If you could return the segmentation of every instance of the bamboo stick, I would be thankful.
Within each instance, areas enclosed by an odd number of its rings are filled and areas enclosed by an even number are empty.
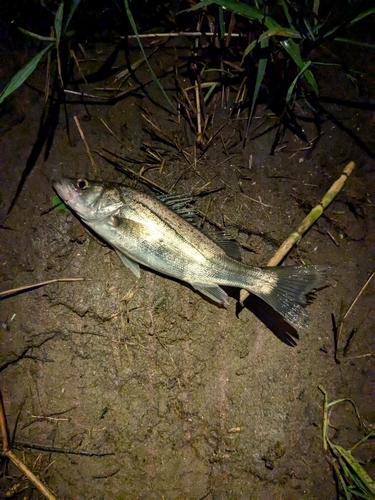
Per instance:
[[[354,162],[350,161],[344,169],[342,174],[332,185],[326,193],[319,204],[313,208],[301,223],[295,232],[291,233],[276,252],[272,258],[268,261],[267,266],[277,266],[289,252],[295,244],[297,244],[312,225],[317,221],[324,211],[332,202],[343,187],[347,179],[351,174],[355,166]],[[249,292],[245,290],[241,290],[240,295],[240,302],[242,306],[249,295]]]

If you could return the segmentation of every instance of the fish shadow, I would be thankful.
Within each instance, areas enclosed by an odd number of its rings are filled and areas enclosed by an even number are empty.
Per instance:
[[[244,305],[241,305],[239,298],[239,290],[236,288],[222,287],[226,291],[228,295],[236,300],[236,315],[238,319],[240,313],[245,309],[247,309],[256,316],[264,323],[267,328],[271,330],[274,335],[282,342],[290,347],[296,347],[300,337],[295,327],[290,324],[276,311],[269,305],[257,296],[250,293],[249,297],[245,300]],[[195,289],[188,283],[182,282],[177,279],[169,277],[169,278],[176,282],[184,285],[200,295],[206,301],[218,307],[222,307],[216,302]],[[155,272],[164,278],[165,275]]]
[[[285,344],[291,347],[295,347],[300,338],[295,327],[289,324],[283,317],[264,301],[258,297],[250,293],[249,297],[245,301],[243,307],[239,301],[239,289],[227,287],[222,287],[226,291],[228,295],[237,301],[236,308],[236,316],[238,317],[242,310],[246,308],[251,312],[271,330],[277,338]],[[195,293],[201,296],[202,299],[218,307],[222,307],[219,304],[197,290],[190,284],[173,277],[164,274],[154,270],[152,270],[153,273],[165,279],[171,280],[190,289]],[[140,265],[141,269],[151,272],[149,268]]]
[[[257,296],[250,294],[248,298],[245,301],[243,306],[238,300],[236,307],[236,316],[239,317],[239,315],[245,308],[258,317],[258,319],[264,323],[267,328],[271,330],[276,337],[285,344],[291,347],[296,347],[300,337],[295,327],[291,325],[277,312],[270,306]],[[235,289],[234,293],[238,298],[238,293]]]

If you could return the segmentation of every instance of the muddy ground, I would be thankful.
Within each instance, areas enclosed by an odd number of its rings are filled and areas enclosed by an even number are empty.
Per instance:
[[[250,137],[244,149],[241,144],[247,119],[228,115],[236,94],[230,89],[224,108],[219,93],[209,136],[219,131],[203,155],[195,147],[188,126],[160,106],[166,103],[153,83],[107,106],[88,99],[84,105],[68,94],[66,112],[62,106],[50,149],[45,159],[46,145],[36,148],[43,102],[44,66],[3,106],[0,120],[1,264],[2,291],[55,278],[82,277],[84,281],[51,284],[1,300],[1,388],[14,451],[60,499],[200,498],[215,499],[333,499],[336,494],[334,477],[322,450],[322,385],[331,399],[352,398],[366,427],[360,427],[349,403],[332,409],[332,439],[348,449],[374,427],[375,280],[371,281],[345,320],[336,355],[332,320],[345,312],[375,267],[374,70],[366,61],[367,54],[357,53],[351,57],[358,70],[368,67],[367,77],[360,72],[356,85],[339,69],[321,68],[320,81],[324,106],[320,136],[313,122],[302,122],[309,145],[287,130],[273,156],[269,155],[276,129],[260,134],[276,121],[265,105],[258,106]],[[242,311],[238,306],[238,291],[232,290],[229,309],[220,309],[187,286],[143,268],[139,281],[121,262],[115,252],[88,232],[72,213],[52,208],[52,182],[64,175],[119,181],[150,193],[150,189],[119,172],[94,151],[105,149],[124,159],[121,163],[139,172],[141,165],[129,162],[129,157],[141,160],[146,178],[176,193],[218,190],[197,200],[197,206],[213,222],[234,232],[243,249],[243,261],[263,266],[338,177],[350,159],[357,165],[337,199],[286,259],[286,264],[325,264],[333,267],[327,282],[309,308],[309,326],[297,332],[281,320],[270,321],[269,311],[260,301],[250,300]],[[41,498],[14,466],[3,463],[0,498],[11,491],[15,498]],[[189,40],[166,44],[150,59],[157,73],[174,63],[176,51],[187,55]],[[87,45],[87,58],[96,61],[81,65],[86,74],[94,71],[113,49],[113,45]],[[33,54],[34,48],[16,52],[2,69],[5,80]],[[161,131],[180,145],[180,151],[150,134],[143,113],[148,112]],[[369,441],[356,455],[367,470],[374,474],[374,449]],[[95,93],[97,87],[114,86],[113,76],[105,81],[79,85],[82,92]],[[72,117],[76,115],[95,160],[93,167]],[[9,210],[31,156],[36,160],[14,204]],[[175,96],[169,75],[162,81],[172,100]],[[137,72],[140,82],[151,79],[143,66]],[[125,68],[124,56],[120,51],[115,67]],[[145,147],[160,157],[154,162]],[[300,116],[308,114],[301,101]]]

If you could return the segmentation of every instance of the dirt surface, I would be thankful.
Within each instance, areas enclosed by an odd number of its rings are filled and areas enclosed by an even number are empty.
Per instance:
[[[205,153],[194,146],[187,125],[161,107],[165,101],[153,84],[109,106],[88,101],[84,106],[68,94],[66,110],[62,106],[47,159],[44,147],[35,155],[42,107],[44,78],[43,67],[31,77],[31,87],[23,87],[7,101],[0,116],[1,268],[2,291],[55,278],[82,277],[84,281],[51,284],[1,300],[1,389],[15,452],[60,499],[146,498],[151,499],[334,499],[335,483],[322,449],[322,395],[317,386],[324,386],[330,400],[347,397],[353,400],[366,427],[361,428],[349,403],[332,409],[332,439],[348,449],[374,426],[375,279],[371,281],[345,320],[336,358],[332,314],[338,322],[374,269],[375,227],[374,116],[374,73],[358,78],[357,87],[338,69],[321,69],[322,93],[325,111],[320,135],[312,122],[302,123],[309,145],[287,130],[274,155],[269,155],[276,129],[261,135],[276,119],[264,105],[258,107],[246,148],[241,147],[247,120],[228,116],[236,93],[232,91],[223,109],[219,93],[209,135],[213,138]],[[73,214],[52,208],[52,181],[65,176],[120,181],[148,192],[147,187],[125,176],[93,151],[105,148],[124,160],[120,163],[139,172],[141,165],[129,162],[129,156],[142,161],[143,175],[169,191],[181,193],[218,190],[197,200],[197,206],[213,222],[232,231],[243,246],[243,262],[263,266],[353,159],[357,167],[336,200],[286,259],[286,264],[327,264],[333,268],[326,285],[309,307],[309,327],[297,332],[280,320],[272,325],[263,303],[251,299],[242,311],[238,306],[238,290],[230,291],[230,306],[226,311],[207,301],[188,286],[143,268],[138,281],[111,249],[88,232]],[[17,469],[8,464],[0,481],[1,498],[12,490],[15,498],[41,498]],[[176,49],[186,53],[187,49],[170,43],[150,59],[157,73],[173,63]],[[97,61],[82,68],[85,74],[95,70],[114,48],[103,44],[86,47],[88,57]],[[167,137],[174,139],[180,150],[147,132],[152,128],[142,115],[146,112]],[[31,49],[3,67],[5,80],[32,55]],[[368,471],[373,474],[373,450],[369,444],[357,454]],[[72,117],[77,117],[97,165],[92,166]],[[33,155],[37,159],[8,215],[23,174]],[[94,94],[96,87],[114,86],[111,80],[79,85],[81,91]],[[162,80],[171,98],[175,97],[170,79]],[[150,80],[146,68],[139,68],[139,81]],[[121,69],[126,64],[120,52],[116,64]],[[345,104],[351,100],[364,104],[356,107]]]

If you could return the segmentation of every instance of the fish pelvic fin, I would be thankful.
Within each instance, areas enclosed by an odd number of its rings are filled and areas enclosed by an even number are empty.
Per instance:
[[[322,266],[311,265],[307,266],[267,267],[261,269],[259,279],[257,283],[245,288],[262,299],[280,314],[289,323],[297,327],[303,327],[307,326],[308,315],[303,306],[308,304],[307,296],[312,290],[320,287],[324,284],[329,270],[329,266]]]
[[[140,267],[138,263],[126,256],[119,250],[115,248],[115,250],[117,254],[125,265],[125,266],[129,268],[137,278],[140,278]]]

